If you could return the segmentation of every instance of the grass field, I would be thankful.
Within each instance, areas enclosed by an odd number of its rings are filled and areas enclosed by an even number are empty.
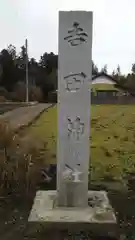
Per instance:
[[[90,153],[91,176],[93,180],[102,179],[107,180],[111,179],[122,180],[126,176],[127,172],[134,172],[135,160],[135,105],[92,105],[91,110],[91,126],[90,147],[91,155]],[[51,108],[46,112],[32,125],[28,131],[32,136],[34,138],[47,142],[48,163],[56,163],[56,150],[57,128],[57,107],[55,106]]]

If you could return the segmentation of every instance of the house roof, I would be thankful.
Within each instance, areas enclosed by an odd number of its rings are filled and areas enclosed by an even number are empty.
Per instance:
[[[92,81],[93,81],[97,78],[103,76],[104,76],[110,80],[114,82],[114,84],[117,84],[117,81],[111,76],[107,74],[103,73],[98,73],[100,74],[94,75],[92,77]]]

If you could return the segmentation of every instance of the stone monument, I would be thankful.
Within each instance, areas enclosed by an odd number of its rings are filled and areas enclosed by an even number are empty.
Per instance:
[[[67,205],[82,207],[88,206],[88,178],[89,154],[90,145],[89,147],[90,125],[90,88],[89,79],[91,79],[92,67],[92,61],[91,57],[92,53],[92,12],[82,12],[84,11],[74,12],[60,12],[59,21],[59,52],[58,87],[58,141],[57,164],[57,180],[58,202],[58,206],[69,206]],[[73,194],[69,194],[71,190]],[[63,176],[69,174],[69,176]]]
[[[32,209],[29,218],[29,223],[32,224],[36,223],[43,227],[45,232],[44,234],[45,239],[77,239],[75,238],[69,238],[79,232],[78,239],[82,239],[81,234],[85,235],[85,239],[91,239],[87,236],[91,234],[103,235],[103,236],[107,235],[111,236],[116,234],[116,219],[112,208],[109,203],[106,192],[102,191],[88,191],[89,150],[90,122],[90,96],[89,79],[91,79],[92,71],[92,22],[93,16],[92,12],[78,11],[71,11],[67,12],[61,11],[59,14],[59,42],[58,75],[58,128],[57,151],[57,191],[38,191],[36,195]]]

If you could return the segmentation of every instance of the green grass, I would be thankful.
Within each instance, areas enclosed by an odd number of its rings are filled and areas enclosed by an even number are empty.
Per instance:
[[[91,176],[93,180],[102,179],[113,179],[120,180],[125,176],[128,171],[130,172],[134,171],[135,157],[135,105],[92,105],[91,110],[91,125],[90,148],[91,153],[90,161],[92,168],[92,172]],[[30,128],[28,132],[35,138],[43,141],[47,142],[48,153],[48,162],[52,163],[56,162],[56,150],[57,128],[57,107],[55,106],[43,114],[41,116]]]

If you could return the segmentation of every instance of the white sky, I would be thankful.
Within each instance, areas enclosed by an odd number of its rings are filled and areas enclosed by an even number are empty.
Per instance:
[[[58,10],[89,10],[94,12],[93,39],[93,54],[92,58],[100,69],[106,63],[108,66],[108,70],[111,71],[120,64],[122,72],[126,73],[131,70],[131,66],[135,61],[135,0],[64,0],[0,0],[0,50],[2,49],[11,43],[17,47],[18,52],[20,47],[24,44],[26,36],[28,38],[29,46],[29,55],[34,57],[38,60],[40,56],[45,52],[52,52],[57,53],[58,49]]]

